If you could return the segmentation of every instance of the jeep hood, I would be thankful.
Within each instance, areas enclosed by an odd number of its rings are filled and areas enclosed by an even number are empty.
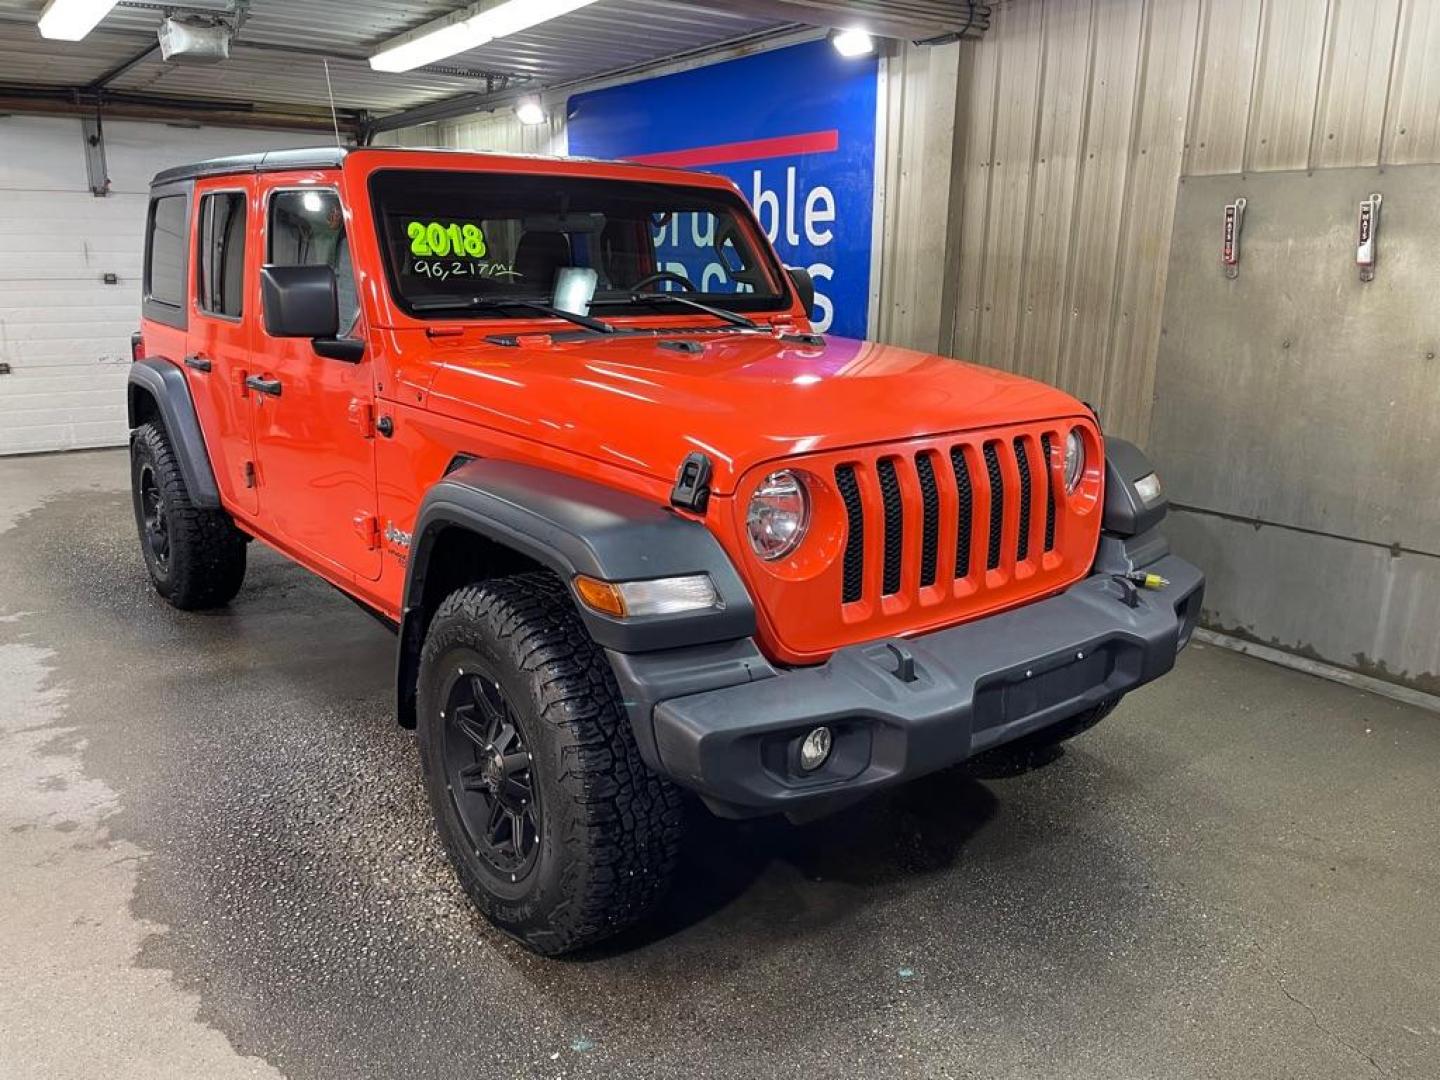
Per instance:
[[[671,482],[685,456],[697,450],[709,455],[714,466],[712,490],[728,495],[741,475],[756,465],[800,454],[1084,414],[1086,409],[1072,397],[1046,385],[1000,371],[908,349],[830,336],[821,346],[757,334],[677,335],[673,337],[519,338],[515,346],[482,345],[446,347],[431,358],[436,367],[427,398],[430,411],[504,431]]]

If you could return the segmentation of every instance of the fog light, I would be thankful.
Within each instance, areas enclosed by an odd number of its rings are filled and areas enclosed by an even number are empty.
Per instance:
[[[1146,505],[1153,503],[1159,499],[1162,490],[1160,481],[1157,474],[1153,472],[1135,481],[1135,488],[1137,493]]]
[[[832,734],[828,726],[820,726],[809,732],[801,744],[800,753],[800,765],[803,770],[812,771],[820,767],[827,759],[832,747]]]

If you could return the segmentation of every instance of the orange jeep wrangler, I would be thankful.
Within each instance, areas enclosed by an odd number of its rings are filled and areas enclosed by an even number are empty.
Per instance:
[[[1168,507],[1152,468],[1134,445],[1103,437],[1093,410],[1060,391],[1010,374],[901,348],[816,335],[808,320],[814,290],[805,272],[784,268],[736,187],[723,178],[631,164],[434,151],[322,149],[262,153],[165,170],[152,182],[142,312],[128,387],[134,505],[145,564],[159,594],[181,610],[226,605],[242,586],[248,542],[259,538],[340,589],[397,631],[397,716],[418,731],[423,775],[441,836],[468,893],[498,927],[544,954],[576,949],[638,921],[657,903],[677,863],[685,787],[717,814],[814,816],[1008,742],[1059,742],[1095,724],[1129,690],[1169,671],[1199,616],[1203,579],[1156,531]]]

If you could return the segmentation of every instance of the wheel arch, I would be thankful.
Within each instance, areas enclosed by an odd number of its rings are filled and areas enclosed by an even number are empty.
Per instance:
[[[132,430],[145,423],[158,422],[163,426],[176,456],[191,502],[199,508],[214,509],[221,507],[220,496],[195,406],[183,373],[175,364],[162,357],[148,357],[131,364],[127,385],[127,413],[129,426]]]
[[[602,615],[576,603],[581,618],[598,645],[620,652],[640,652],[749,637],[755,633],[755,610],[747,591],[721,545],[703,524],[643,498],[579,478],[528,465],[485,459],[464,460],[430,489],[422,503],[412,535],[402,609],[397,676],[397,714],[402,725],[413,726],[420,651],[433,613],[447,594],[466,584],[541,568],[557,575],[575,600],[574,579],[578,573],[613,581],[708,573],[721,599],[719,607],[705,612],[624,620]]]

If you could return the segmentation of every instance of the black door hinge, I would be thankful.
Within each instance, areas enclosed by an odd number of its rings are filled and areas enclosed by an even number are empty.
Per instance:
[[[708,456],[700,452],[691,452],[681,465],[670,499],[672,506],[703,514],[708,504],[712,471],[712,464]]]

